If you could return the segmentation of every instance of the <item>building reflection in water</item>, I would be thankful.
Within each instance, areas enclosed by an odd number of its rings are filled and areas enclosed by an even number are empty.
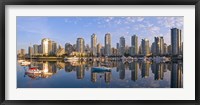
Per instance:
[[[131,70],[131,80],[136,81],[138,78],[138,69],[139,67],[137,62],[131,62],[129,65],[129,70]]]
[[[121,62],[119,63],[117,68],[119,69],[117,69],[119,72],[119,78],[122,80],[126,79],[125,78],[125,64],[124,64]]]
[[[65,72],[72,72],[74,70],[74,66],[73,66],[69,63],[65,63]]]
[[[149,77],[149,73],[150,63],[148,62],[144,62],[140,65],[142,65],[141,68],[141,74],[142,78],[146,78]]]
[[[84,66],[82,65],[75,67],[77,76],[77,79],[83,79],[84,77],[85,71],[84,70]]]
[[[93,83],[97,81],[97,73],[91,72],[91,80]]]
[[[65,68],[65,63],[63,62],[59,62],[61,61],[55,63],[57,64],[54,66],[60,70]]]
[[[164,64],[162,63],[152,63],[151,68],[152,72],[154,75],[154,80],[163,80],[164,76]]]
[[[110,83],[111,81],[112,75],[111,77],[111,72],[103,72],[97,73],[99,72],[92,72],[91,70],[91,80],[93,83],[97,82],[98,75],[100,80],[104,75],[105,84],[106,83]]]
[[[35,75],[37,74],[31,75],[27,75],[31,78],[34,79],[38,77],[45,78],[50,78],[50,77],[58,72],[58,70],[64,69],[66,73],[75,72],[76,74],[76,79],[84,79],[85,75],[86,72],[89,71],[91,72],[91,82],[95,83],[99,79],[104,79],[106,83],[110,83],[112,79],[112,71],[118,75],[120,76],[116,79],[125,80],[127,72],[130,72],[131,78],[129,78],[133,81],[137,81],[140,76],[138,77],[140,73],[142,78],[147,78],[151,75],[149,70],[151,69],[153,75],[150,76],[154,76],[154,80],[164,80],[165,78],[164,76],[165,72],[169,72],[170,74],[168,78],[171,80],[171,88],[182,88],[183,86],[183,67],[182,63],[168,63],[140,62],[122,63],[124,62],[77,62],[69,63],[59,61],[55,62],[46,61],[42,61],[40,62],[33,62],[32,66],[37,66],[39,70],[43,71],[41,75]],[[93,66],[94,67],[101,67],[102,65],[103,64],[107,67],[109,67],[115,69],[116,67],[116,71],[111,70],[111,72],[105,72],[101,73],[95,72],[90,71]]]
[[[183,86],[183,68],[182,64],[178,63],[172,63],[171,79],[171,88],[182,88]]]
[[[110,83],[111,81],[111,72],[105,72],[105,81],[106,83]]]

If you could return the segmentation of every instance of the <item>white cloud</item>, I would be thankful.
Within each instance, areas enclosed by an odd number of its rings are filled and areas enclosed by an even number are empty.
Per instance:
[[[171,28],[176,27],[182,29],[183,27],[183,17],[157,17],[158,23],[159,24],[162,26],[165,26],[167,28]]]
[[[137,17],[137,21],[141,22],[142,21],[144,20],[144,17]]]

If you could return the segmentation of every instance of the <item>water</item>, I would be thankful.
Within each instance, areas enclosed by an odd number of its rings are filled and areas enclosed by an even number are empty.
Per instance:
[[[33,61],[32,64],[34,66],[38,66],[39,69],[45,71],[45,73],[32,75],[26,75],[25,72],[30,66],[22,66],[19,64],[17,64],[17,88],[183,88],[183,67],[182,63],[164,63],[142,62],[135,62],[127,63],[129,62],[124,63],[120,61],[108,62],[76,62],[68,63],[60,61]],[[91,71],[91,67],[101,67],[102,64],[106,64],[107,67],[111,68],[111,72],[104,72],[100,73]]]

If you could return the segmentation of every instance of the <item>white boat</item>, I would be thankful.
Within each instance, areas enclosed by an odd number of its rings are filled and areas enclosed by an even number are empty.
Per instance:
[[[23,61],[20,63],[22,66],[26,66],[31,64],[31,62],[27,61]]]
[[[20,63],[26,60],[18,60],[18,63]]]
[[[80,59],[77,57],[66,57],[65,56],[64,61],[71,62],[78,61]]]

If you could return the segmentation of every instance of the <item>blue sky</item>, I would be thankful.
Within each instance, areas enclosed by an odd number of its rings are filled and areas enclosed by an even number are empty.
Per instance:
[[[19,16],[15,19],[17,19],[17,50],[23,48],[27,50],[30,45],[36,44],[40,44],[42,38],[49,38],[54,41],[55,41],[63,47],[67,43],[75,44],[78,37],[81,37],[85,39],[85,43],[90,45],[91,36],[94,32],[97,36],[98,43],[104,44],[104,37],[107,32],[111,33],[112,43],[112,47],[116,47],[116,43],[119,42],[119,37],[124,36],[126,40],[126,45],[130,45],[131,40],[131,36],[135,34],[139,37],[139,43],[140,45],[141,39],[145,38],[149,39],[151,44],[154,40],[154,36],[163,36],[165,43],[170,44],[170,30],[173,26],[183,30],[183,17],[179,17],[167,16],[168,17],[148,16],[144,17],[140,16],[125,17],[119,16],[121,17],[41,17],[33,16],[29,17],[23,16]]]

